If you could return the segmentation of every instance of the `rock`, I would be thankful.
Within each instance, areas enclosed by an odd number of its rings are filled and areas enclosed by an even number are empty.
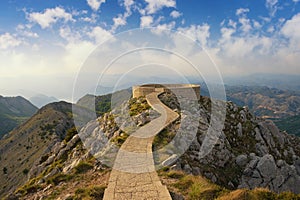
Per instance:
[[[272,155],[268,154],[264,156],[258,161],[257,168],[260,173],[264,178],[271,179],[276,175],[276,171],[277,167],[276,166],[275,161]]]
[[[248,161],[248,159],[247,155],[243,154],[242,154],[237,157],[236,158],[236,164],[241,167],[246,165]]]
[[[240,114],[240,116],[241,122],[245,122],[247,119],[246,115],[244,110],[241,110],[239,114]]]
[[[189,164],[185,164],[183,168],[183,169],[186,173],[191,174],[192,173],[192,169]]]
[[[164,166],[170,166],[176,162],[178,158],[179,157],[175,154],[174,154],[162,162],[162,166],[166,167]]]
[[[172,200],[184,200],[184,197],[181,195],[174,192],[170,191],[170,193]]]
[[[55,167],[51,172],[46,175],[43,179],[46,179],[55,175],[61,172],[59,168],[57,167]]]
[[[285,162],[282,160],[278,160],[277,163],[276,163],[279,168],[283,166],[284,166]]]
[[[240,123],[238,123],[237,128],[237,132],[239,137],[241,137],[243,135],[242,128],[242,124]]]
[[[192,174],[195,175],[200,175],[201,173],[201,171],[199,167],[193,167],[192,170]]]

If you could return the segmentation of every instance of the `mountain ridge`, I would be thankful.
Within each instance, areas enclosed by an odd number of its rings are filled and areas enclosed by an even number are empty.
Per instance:
[[[38,108],[34,106],[31,102],[23,97],[19,96],[13,97],[8,97],[0,96],[0,138],[4,135],[8,133],[31,117],[38,109]]]

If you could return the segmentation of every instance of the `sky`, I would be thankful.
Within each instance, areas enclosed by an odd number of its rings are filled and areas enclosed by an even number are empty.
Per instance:
[[[176,50],[203,67],[199,69],[207,76],[214,76],[217,70],[210,70],[214,65],[222,76],[238,76],[256,73],[300,74],[300,0],[219,0],[213,1],[197,0],[56,0],[2,0],[0,8],[0,95],[22,95],[28,97],[40,93],[66,100],[71,100],[77,77],[88,80],[90,75],[83,77],[80,73],[90,55],[102,45],[101,57],[109,57],[110,53],[132,48],[145,47],[146,36],[138,30],[134,32],[132,41],[124,41],[131,36],[127,31],[152,27],[161,31],[152,31],[157,37],[147,41],[147,45],[152,42],[164,49]],[[143,66],[149,76],[167,75],[170,70],[193,75],[193,70],[186,70],[185,64],[177,59],[172,59],[172,55],[148,51],[143,51],[135,56],[129,55],[125,60],[119,60],[118,65],[106,76],[114,83],[119,81],[112,78],[120,74],[128,74],[128,79],[132,79],[135,73],[128,73],[135,70],[124,67],[124,63],[138,64]],[[155,60],[156,66],[152,69],[165,68],[155,74],[150,66],[151,60]],[[160,35],[162,31],[167,32],[171,29],[175,35],[168,35],[168,39]],[[197,44],[202,49],[197,52],[193,46],[186,38]],[[210,64],[206,63],[207,57],[211,60]],[[141,67],[135,74],[141,74]],[[179,39],[178,32],[183,35]],[[205,50],[206,58],[202,57]],[[91,88],[91,84],[84,87]]]

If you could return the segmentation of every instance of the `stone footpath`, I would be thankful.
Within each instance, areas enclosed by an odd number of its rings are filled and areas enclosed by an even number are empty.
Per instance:
[[[152,144],[154,136],[179,117],[179,115],[161,102],[158,98],[159,93],[154,92],[146,96],[147,101],[150,106],[161,114],[160,117],[153,120],[130,135],[121,147],[116,158],[109,180],[108,186],[104,194],[104,200],[145,200],[143,199],[152,200],[171,200],[171,197],[166,187],[160,181],[155,169],[152,151]]]

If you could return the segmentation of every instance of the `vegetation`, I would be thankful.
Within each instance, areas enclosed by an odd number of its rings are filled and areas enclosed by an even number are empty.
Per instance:
[[[37,108],[28,101],[22,97],[4,97],[0,96],[0,138],[5,134],[9,132],[24,122],[30,117],[37,111]]]
[[[71,180],[74,176],[70,174],[59,173],[49,178],[47,181],[48,184],[58,185],[61,182],[65,182]]]
[[[81,161],[74,169],[76,174],[84,173],[92,169],[93,169],[93,165],[87,162]]]
[[[278,194],[264,188],[258,188],[251,190],[247,189],[243,189],[229,190],[219,186],[200,176],[188,175],[181,171],[177,171],[173,170],[169,171],[167,169],[159,170],[159,174],[163,177],[167,186],[171,192],[182,195],[185,199],[190,200],[215,200],[213,199],[220,200],[262,200],[260,199],[269,200],[300,200],[300,195],[297,195],[290,192],[285,192]]]
[[[101,185],[99,186],[95,186],[84,188],[80,188],[75,191],[75,195],[74,196],[69,198],[69,200],[81,200],[79,199],[95,200],[102,199],[104,194],[105,189],[106,187]]]
[[[298,115],[294,116],[280,119],[273,119],[273,120],[277,126],[281,131],[285,131],[290,134],[293,134],[300,137],[300,115]]]
[[[129,112],[130,116],[134,116],[139,114],[146,110],[150,109],[151,107],[147,102],[146,98],[143,96],[142,96],[138,98],[131,98],[129,101]]]
[[[125,141],[129,136],[127,133],[121,133],[120,135],[112,138],[111,142],[112,142],[118,146],[120,147]]]
[[[153,144],[153,149],[154,151],[159,149],[163,147],[169,143],[170,143],[172,139],[173,139],[176,134],[175,130],[171,130],[171,128],[173,125],[173,124],[168,127],[164,129],[158,134],[154,137]]]
[[[71,127],[73,128],[68,129],[65,136],[64,140],[66,143],[70,141],[77,133],[77,131],[76,127]]]

